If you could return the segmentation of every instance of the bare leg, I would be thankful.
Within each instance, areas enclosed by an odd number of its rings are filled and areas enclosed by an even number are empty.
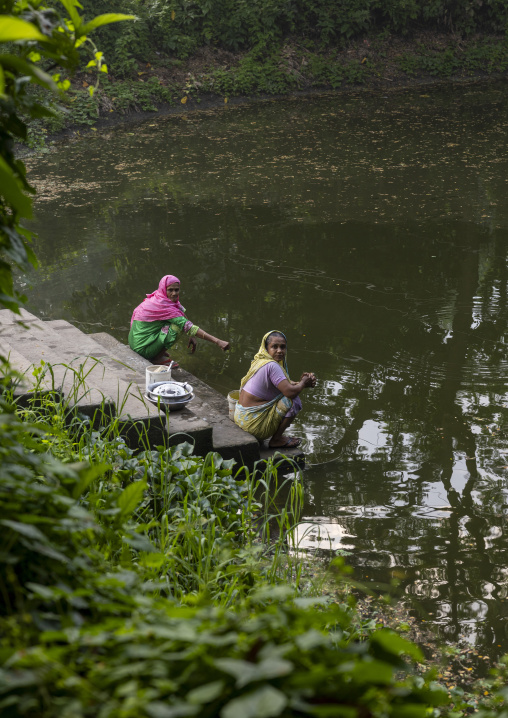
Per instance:
[[[283,434],[286,429],[290,426],[293,420],[293,417],[289,418],[284,418],[276,431],[269,441],[269,448],[276,448],[281,447],[294,448],[300,444],[300,439],[293,437],[284,437]]]

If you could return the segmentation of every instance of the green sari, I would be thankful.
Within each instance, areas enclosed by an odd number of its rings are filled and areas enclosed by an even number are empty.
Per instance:
[[[150,359],[156,357],[159,353],[172,347],[177,340],[189,320],[185,316],[181,316],[168,320],[147,321],[134,320],[129,333],[128,342],[131,349],[145,358]],[[188,332],[189,336],[194,336],[200,327],[193,325]],[[162,331],[163,327],[169,327],[167,333]]]

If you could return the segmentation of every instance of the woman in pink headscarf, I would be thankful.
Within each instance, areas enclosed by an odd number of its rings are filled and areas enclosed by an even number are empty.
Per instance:
[[[131,320],[131,327],[128,339],[130,347],[140,355],[159,364],[168,364],[171,360],[166,350],[172,347],[182,332],[189,336],[188,346],[193,354],[196,347],[195,336],[211,342],[219,346],[225,352],[231,347],[228,342],[218,339],[208,334],[188,320],[185,315],[185,309],[179,302],[180,280],[172,275],[166,275],[160,281],[158,290],[146,296],[145,300],[135,308]]]

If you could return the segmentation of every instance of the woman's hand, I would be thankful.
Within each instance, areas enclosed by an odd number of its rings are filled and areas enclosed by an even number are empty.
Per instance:
[[[190,352],[192,355],[196,351],[197,343],[193,336],[189,340],[187,347],[190,348]]]
[[[218,340],[217,345],[223,351],[228,351],[230,348],[230,343],[222,340]]]
[[[276,386],[283,395],[291,399],[297,397],[304,388],[311,388],[315,387],[317,381],[314,373],[304,372],[299,382],[297,383],[287,379],[285,379]]]
[[[304,372],[301,378],[301,382],[303,382],[305,387],[308,387],[313,388],[316,386],[317,380],[314,374],[309,372]]]

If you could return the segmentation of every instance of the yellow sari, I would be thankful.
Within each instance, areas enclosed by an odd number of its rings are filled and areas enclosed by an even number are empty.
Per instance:
[[[244,407],[237,403],[235,408],[234,421],[241,428],[254,436],[261,441],[270,437],[276,432],[281,422],[293,405],[293,401],[281,393],[267,403],[250,407]],[[261,345],[252,362],[248,372],[241,381],[240,392],[247,382],[267,363],[275,361],[265,348],[265,342],[268,336],[276,330],[271,330],[263,336]],[[285,358],[283,362],[277,362],[282,369],[287,379],[289,380],[287,362]],[[283,332],[277,332],[284,336]]]

